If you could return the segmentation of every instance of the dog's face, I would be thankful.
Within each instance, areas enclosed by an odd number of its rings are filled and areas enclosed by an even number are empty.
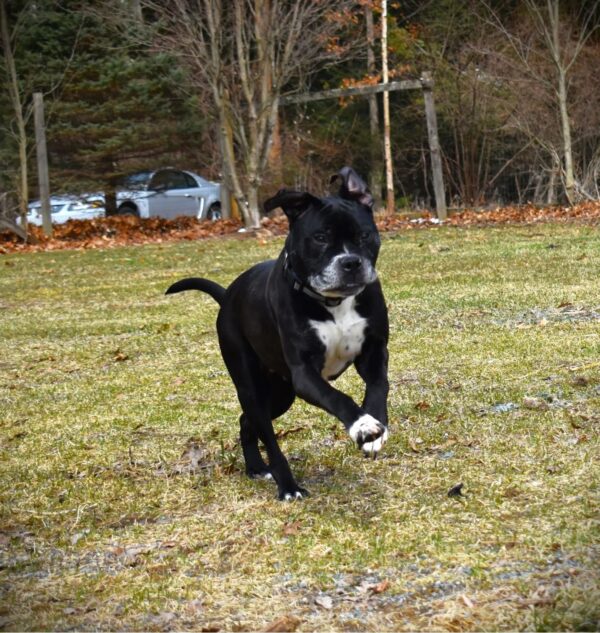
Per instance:
[[[332,297],[344,297],[358,294],[377,278],[375,267],[380,244],[379,236],[370,210],[360,203],[339,198],[324,198],[320,208],[310,209],[299,217],[288,241],[288,250],[292,266],[299,276],[307,281],[311,288],[322,295]]]
[[[291,266],[296,275],[318,293],[328,297],[346,297],[358,294],[369,284],[375,281],[377,277],[375,266],[380,246],[380,239],[372,214],[372,199],[366,185],[354,171],[345,167],[338,175],[343,179],[339,195],[325,198],[318,198],[307,193],[283,190],[264,204],[267,210],[281,206],[290,220],[290,233],[286,242],[286,249]]]

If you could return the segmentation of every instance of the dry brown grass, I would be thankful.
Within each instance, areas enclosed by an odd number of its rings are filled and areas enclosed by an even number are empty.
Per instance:
[[[367,461],[354,450],[336,420],[300,402],[280,422],[283,448],[312,497],[303,503],[280,504],[271,483],[246,480],[237,441],[238,404],[220,358],[214,330],[216,306],[203,295],[160,296],[171,281],[190,274],[204,274],[226,284],[242,269],[279,251],[279,239],[262,245],[232,240],[96,251],[9,255],[0,260],[0,388],[1,418],[0,621],[6,630],[268,630],[596,630],[598,625],[598,439],[600,400],[600,235],[591,227],[546,225],[534,228],[468,230],[445,229],[400,235],[384,240],[381,268],[392,321],[390,402],[392,435],[381,458]],[[340,379],[341,388],[359,397],[361,383],[352,372]],[[463,496],[447,497],[449,489],[463,482]]]

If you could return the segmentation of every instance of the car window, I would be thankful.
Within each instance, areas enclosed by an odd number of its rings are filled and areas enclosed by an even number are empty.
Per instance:
[[[190,175],[184,172],[182,172],[185,178],[186,182],[186,187],[189,188],[194,188],[198,187],[198,184],[194,178]]]
[[[187,175],[183,172],[173,170],[168,172],[169,189],[184,189],[190,187],[189,182],[187,179]]]
[[[187,175],[183,172],[175,170],[163,170],[156,173],[151,180],[149,187],[151,189],[159,189],[168,190],[189,188],[191,186],[196,186],[195,183],[191,185]]]
[[[152,175],[152,172],[139,172],[137,173],[131,174],[125,177],[120,184],[120,187],[123,188],[133,190],[140,190],[145,188]]]
[[[153,176],[149,184],[149,189],[153,190],[156,189],[166,189],[170,188],[169,184],[169,172],[165,171],[159,171]]]

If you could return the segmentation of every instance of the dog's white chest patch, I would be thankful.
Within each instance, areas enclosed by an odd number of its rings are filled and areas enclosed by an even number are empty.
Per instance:
[[[332,315],[334,320],[321,321],[311,320],[310,324],[325,347],[325,359],[321,374],[325,379],[330,380],[344,371],[360,353],[364,340],[364,334],[367,322],[365,318],[361,317],[355,309],[355,297],[348,297],[337,307],[326,307]]]

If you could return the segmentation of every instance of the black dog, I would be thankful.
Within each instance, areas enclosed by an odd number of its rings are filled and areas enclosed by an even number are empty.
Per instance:
[[[388,319],[385,301],[374,269],[381,242],[371,213],[373,200],[363,180],[348,166],[331,180],[342,177],[338,196],[319,198],[305,192],[281,190],[264,204],[266,212],[281,207],[289,219],[290,231],[279,259],[258,264],[242,274],[226,289],[209,280],[194,278],[181,280],[167,289],[167,294],[193,289],[208,292],[220,305],[217,327],[222,356],[235,385],[242,409],[240,437],[248,475],[252,477],[275,477],[280,500],[290,500],[306,496],[308,492],[296,483],[286,459],[278,445],[271,421],[290,409],[296,395],[334,415],[343,423],[350,436],[365,453],[375,456],[387,439],[387,362]],[[329,384],[353,363],[367,386],[362,406]],[[266,448],[269,464],[265,464],[258,445],[259,438]]]

